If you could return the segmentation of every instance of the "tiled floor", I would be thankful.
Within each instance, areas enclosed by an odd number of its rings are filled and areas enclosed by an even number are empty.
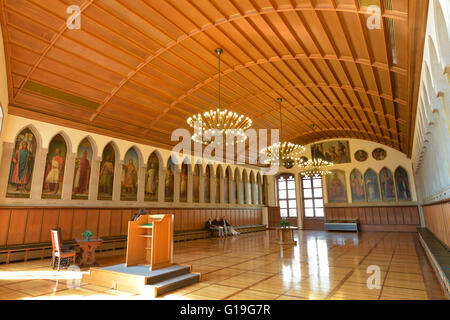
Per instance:
[[[301,231],[296,234],[297,246],[283,249],[275,243],[275,234],[272,230],[232,238],[199,240],[175,244],[174,259],[176,263],[193,265],[193,271],[202,273],[202,282],[166,294],[158,299],[187,299],[191,300],[222,299],[270,300],[279,299],[285,300],[324,299],[352,300],[357,299],[445,299],[438,287],[430,268],[424,267],[423,255],[417,241],[417,235],[412,233],[332,233],[309,231]],[[63,278],[73,275],[69,272],[61,272],[57,281],[54,275],[47,274],[51,269],[49,260],[0,265],[0,299],[149,299],[149,297],[120,292],[84,283],[77,287],[72,286],[75,282]],[[368,289],[368,266],[378,266],[380,271],[380,289]],[[124,263],[125,253],[123,251],[114,257],[105,252],[98,260],[102,266]]]

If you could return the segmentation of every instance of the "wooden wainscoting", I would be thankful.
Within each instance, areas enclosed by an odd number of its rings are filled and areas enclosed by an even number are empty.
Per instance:
[[[128,221],[130,221],[133,213],[137,213],[139,209],[106,208],[15,208],[1,207],[0,212],[0,247],[45,243],[50,242],[50,228],[61,227],[63,240],[73,240],[87,229],[91,230],[96,236],[103,237],[127,236]],[[149,214],[174,214],[174,231],[183,231],[199,229],[203,229],[208,217],[212,218],[226,216],[233,225],[241,225],[262,224],[262,209],[258,208],[254,209],[221,209],[199,208],[192,209],[188,208],[176,209],[160,208],[146,209]]]
[[[359,219],[361,231],[383,231],[406,232],[416,232],[418,227],[420,227],[420,220],[418,206],[382,206],[375,207],[329,207],[325,208],[325,213],[326,219]]]
[[[432,232],[436,237],[448,247],[450,248],[450,199],[443,202],[423,206],[423,214],[426,228]]]

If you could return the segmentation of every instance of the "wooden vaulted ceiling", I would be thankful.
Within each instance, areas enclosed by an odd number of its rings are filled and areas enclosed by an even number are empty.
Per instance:
[[[427,1],[420,0],[125,0],[0,0],[1,18],[7,61],[10,102],[9,113],[160,146],[168,146],[173,129],[187,128],[186,119],[191,115],[214,108],[217,103],[217,58],[213,49],[222,46],[222,99],[228,108],[253,118],[253,128],[279,128],[278,97],[283,97],[283,138],[303,144],[327,138],[341,137],[366,139],[390,146],[406,154],[410,153],[418,86],[417,75],[421,60]],[[74,4],[81,8],[81,30],[69,30],[66,25],[67,7]],[[371,30],[365,25],[369,15],[367,5],[380,5],[383,18],[380,28]]]

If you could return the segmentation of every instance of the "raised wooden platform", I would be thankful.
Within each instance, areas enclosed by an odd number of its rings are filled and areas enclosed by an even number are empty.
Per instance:
[[[120,264],[101,268],[90,268],[90,274],[83,277],[83,281],[99,286],[132,293],[149,295],[154,297],[200,281],[201,273],[191,273],[191,266],[181,265],[173,265],[169,267],[151,271],[148,266],[141,265],[126,267],[125,264]]]

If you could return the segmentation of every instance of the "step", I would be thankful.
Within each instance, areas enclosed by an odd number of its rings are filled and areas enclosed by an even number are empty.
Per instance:
[[[200,275],[195,273],[188,273],[161,282],[155,283],[151,286],[156,289],[155,290],[156,295],[158,296],[163,294],[177,289],[183,287],[199,282],[200,278]]]
[[[174,265],[163,269],[155,270],[150,273],[150,277],[147,280],[147,284],[150,285],[158,283],[172,278],[190,273],[190,268],[189,266],[179,265]]]

